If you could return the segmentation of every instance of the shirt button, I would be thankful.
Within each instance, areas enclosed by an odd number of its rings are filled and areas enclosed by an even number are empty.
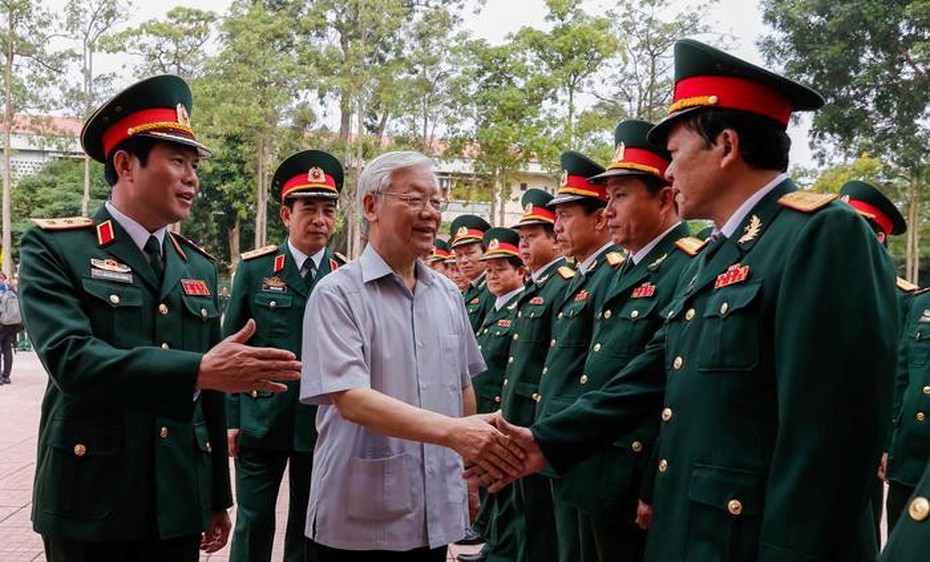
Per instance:
[[[909,516],[914,520],[919,522],[925,520],[930,514],[930,501],[924,497],[920,496],[913,499],[909,505],[908,510]]]
[[[170,349],[169,343],[165,342],[161,344],[161,348],[164,350],[166,350]]]
[[[732,515],[737,516],[741,515],[743,511],[743,506],[739,500],[733,499],[728,502],[727,507],[728,512]]]
[[[604,312],[604,318],[606,319],[610,319],[612,315],[612,311],[610,310],[608,310]]]
[[[601,348],[602,347],[600,343],[596,343],[593,347],[593,351],[595,352],[599,352]]]
[[[167,438],[169,434],[169,429],[164,426],[160,428],[159,435],[161,439],[165,439]]]
[[[686,311],[685,318],[688,322],[689,321],[693,319],[696,313],[695,309],[693,307]]]
[[[75,445],[74,444],[73,451],[75,456],[81,457],[85,455],[86,453],[86,447],[83,443],[79,443]]]
[[[634,441],[631,445],[631,449],[634,453],[638,453],[642,452],[643,448],[643,446],[642,442],[638,441]]]
[[[721,305],[720,309],[720,313],[721,315],[725,315],[728,311],[729,310],[729,306],[727,302],[725,302]]]
[[[674,358],[673,363],[673,368],[676,370],[680,370],[682,367],[684,362],[682,356],[678,356]]]
[[[631,318],[634,319],[638,318],[639,314],[639,311],[635,310],[631,312]]]
[[[661,459],[658,464],[658,470],[663,473],[667,471],[668,469],[668,461],[665,459]]]
[[[119,304],[121,300],[119,296],[115,294],[111,294],[110,296],[109,294],[109,301],[113,304]]]
[[[167,305],[163,303],[159,304],[158,309],[159,314],[164,316],[168,314],[169,310]]]
[[[582,385],[586,384],[588,382],[588,378],[587,375],[583,374],[580,378],[579,381]]]
[[[671,408],[666,407],[661,413],[661,417],[664,422],[668,422],[673,416],[673,412]]]

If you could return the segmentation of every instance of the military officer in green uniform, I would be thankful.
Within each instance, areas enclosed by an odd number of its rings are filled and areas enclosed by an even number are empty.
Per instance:
[[[538,390],[539,382],[550,345],[554,309],[576,272],[562,258],[554,229],[555,212],[547,206],[554,196],[540,189],[529,189],[522,198],[524,213],[521,219],[514,227],[520,234],[520,253],[530,272],[530,278],[517,303],[517,316],[513,326],[513,339],[502,391],[501,410],[506,419],[518,424],[527,425],[533,421],[539,395]],[[533,475],[516,483],[505,492],[508,503],[497,511],[514,514],[510,519],[510,532],[518,538],[517,555],[512,559],[522,561],[547,561],[557,559],[554,514],[548,477]]]
[[[279,348],[300,354],[304,308],[315,283],[340,265],[341,261],[326,247],[335,227],[337,199],[342,188],[344,175],[341,164],[334,156],[319,150],[304,150],[285,159],[273,175],[272,188],[280,204],[280,217],[289,235],[281,246],[268,246],[243,254],[235,279],[229,306],[223,327],[225,334],[237,332],[249,319],[255,319],[256,331],[249,344]],[[285,393],[256,392],[232,394],[227,397],[228,436],[230,453],[236,460],[236,491],[238,508],[230,555],[230,560],[245,562],[268,562],[271,558],[275,529],[275,510],[279,487],[286,467],[289,475],[289,497],[284,554],[284,561],[302,562],[306,549],[304,533],[314,445],[316,440],[315,407],[299,404],[299,383],[294,381]]]
[[[595,311],[604,296],[604,291],[625,259],[619,247],[612,243],[604,210],[608,198],[604,186],[589,182],[588,178],[603,173],[604,168],[580,153],[569,151],[561,154],[562,185],[549,205],[556,213],[555,231],[564,255],[572,257],[577,265],[576,274],[554,304],[551,339],[539,382],[536,419],[544,419],[570,405],[589,381],[584,369],[585,360],[588,355]],[[579,534],[579,513],[575,506],[564,501],[560,496],[561,480],[554,472],[543,471],[550,478],[558,545],[558,560],[565,562],[586,558],[585,553],[594,554],[592,541],[581,541]],[[538,531],[529,527],[529,534]]]
[[[928,463],[923,475],[917,484],[913,494],[906,503],[906,513],[901,516],[899,522],[893,528],[889,526],[889,539],[878,562],[923,562],[930,551],[930,463]]]
[[[434,270],[451,279],[451,277],[447,260],[453,257],[446,241],[436,238],[434,242],[433,248],[429,256],[424,260],[427,265]]]
[[[605,216],[613,242],[629,253],[619,275],[613,275],[604,290],[603,302],[595,311],[590,347],[580,375],[566,382],[562,391],[568,401],[601,387],[643,349],[663,323],[661,312],[670,303],[679,275],[703,244],[691,236],[688,226],[679,219],[673,191],[664,174],[670,158],[665,149],[649,142],[645,136],[654,124],[637,120],[625,120],[615,130],[616,152],[606,171],[588,181],[605,183],[608,200]],[[640,489],[658,430],[659,410],[644,415],[639,427],[566,473],[559,484],[559,495],[555,500],[573,506],[579,513],[579,531],[583,544],[578,560],[632,561],[641,559],[645,535],[635,524]],[[593,548],[583,543],[593,540]]]
[[[644,558],[650,562],[714,561],[756,562],[868,560],[876,556],[868,498],[869,479],[878,465],[890,414],[892,380],[896,355],[894,273],[890,259],[862,218],[834,196],[798,191],[786,174],[789,146],[786,128],[792,111],[817,109],[823,102],[817,92],[696,41],[682,40],[675,45],[675,94],[669,115],[649,132],[651,140],[664,142],[673,157],[666,174],[677,192],[682,218],[710,218],[719,231],[685,270],[664,313],[667,321],[644,350],[599,391],[583,395],[573,406],[525,431],[498,421],[528,453],[527,471],[549,464],[560,473],[636,428],[647,413],[661,409],[652,519]]]
[[[481,259],[484,252],[482,240],[485,232],[491,227],[486,221],[475,215],[461,215],[451,222],[450,234],[451,238],[449,246],[456,258],[456,263],[461,274],[468,280],[469,284],[463,295],[469,317],[473,330],[477,332],[482,323],[484,317],[494,300],[493,296],[486,288],[485,264]]]
[[[506,228],[491,228],[484,234],[483,243],[486,249],[482,259],[486,265],[487,288],[496,299],[488,311],[477,334],[479,348],[487,366],[486,370],[472,378],[472,384],[475,391],[478,413],[491,413],[500,409],[502,384],[512,338],[512,327],[516,314],[517,299],[524,288],[525,267],[519,255],[519,236],[516,231]],[[495,551],[495,559],[507,559],[504,553],[513,552],[515,541],[508,541],[507,525],[509,521],[506,517],[496,518],[494,498],[488,499],[487,494],[481,494],[481,505],[475,526],[487,541],[483,551],[475,555],[460,555],[459,562],[465,562],[475,559],[486,559],[488,552]]]
[[[47,561],[198,561],[198,548],[212,553],[226,545],[230,522],[226,509],[231,505],[223,391],[279,391],[287,388],[274,380],[298,380],[300,363],[291,352],[243,345],[255,329],[253,322],[221,343],[215,264],[204,252],[181,236],[167,232],[167,225],[186,219],[199,189],[196,166],[209,152],[196,138],[190,123],[191,96],[189,86],[178,76],[164,75],[137,82],[98,109],[83,126],[80,143],[90,157],[103,163],[112,198],[93,217],[41,220],[24,235],[21,247],[21,300],[26,326],[49,377],[41,411],[32,516],[34,530],[42,535]]]

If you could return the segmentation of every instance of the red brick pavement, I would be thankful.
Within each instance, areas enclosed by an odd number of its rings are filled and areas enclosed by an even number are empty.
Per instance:
[[[37,431],[41,402],[47,379],[44,369],[33,352],[20,352],[15,355],[11,385],[0,386],[0,538],[0,562],[45,562],[40,536],[33,531],[30,519],[32,485],[35,465]],[[278,501],[278,531],[275,538],[273,560],[281,560],[283,555],[283,523],[286,517],[287,479],[285,478]],[[228,561],[228,546],[218,553],[201,556],[201,562]],[[478,547],[458,547],[455,552],[474,552]],[[449,560],[453,559],[451,552]]]

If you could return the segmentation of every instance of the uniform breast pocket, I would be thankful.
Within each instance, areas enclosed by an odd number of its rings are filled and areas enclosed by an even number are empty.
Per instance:
[[[88,315],[93,326],[95,335],[120,347],[140,345],[150,345],[149,341],[139,341],[134,338],[143,331],[139,329],[143,323],[143,293],[139,287],[127,284],[110,283],[87,278],[83,278],[82,285],[89,306]]]
[[[643,348],[654,330],[649,328],[656,326],[657,301],[653,299],[631,299],[611,318],[606,322],[615,322],[608,350],[612,357],[627,358],[637,355]]]
[[[705,561],[721,562],[753,560],[757,558],[762,513],[764,508],[764,475],[756,472],[705,465],[695,465],[690,480],[688,495],[691,503],[686,562]]]
[[[926,365],[930,354],[930,322],[919,328],[915,330],[909,331],[905,334],[907,349],[908,360],[910,365],[916,367],[922,367]]]
[[[183,348],[189,350],[201,350],[206,348],[210,343],[211,324],[219,318],[219,312],[216,306],[210,298],[183,295],[182,299],[184,312],[183,329]]]
[[[557,340],[557,346],[562,348],[573,347],[586,347],[590,343],[592,312],[593,305],[589,297],[582,300],[573,300],[566,304],[559,313],[553,328],[553,335]]]
[[[271,340],[287,337],[295,330],[299,330],[300,326],[291,325],[289,319],[293,317],[292,310],[294,304],[292,295],[259,292],[255,297],[255,318],[257,330]]]
[[[712,293],[708,299],[703,316],[699,353],[699,371],[741,371],[754,369],[759,364],[759,324],[761,320],[760,302],[761,298],[761,281],[725,287]]]

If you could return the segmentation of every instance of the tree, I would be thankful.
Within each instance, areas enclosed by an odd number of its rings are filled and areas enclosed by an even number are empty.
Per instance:
[[[68,97],[83,102],[80,113],[86,118],[98,104],[95,95],[94,57],[106,35],[113,27],[125,19],[129,3],[110,0],[69,0],[65,10],[66,29],[71,37],[81,44],[82,76],[82,87],[79,95],[72,94]],[[81,209],[81,216],[87,216],[90,199],[90,183],[91,157],[84,155],[84,185]],[[104,76],[104,82],[109,80]]]
[[[906,277],[916,283],[919,269],[919,227],[925,178],[928,172],[927,146],[930,141],[930,124],[926,119],[930,101],[926,94],[930,84],[930,3],[926,0],[902,1],[862,0],[839,2],[823,0],[763,0],[764,19],[777,31],[762,41],[763,50],[771,62],[782,62],[788,74],[817,87],[827,98],[827,106],[814,116],[812,133],[820,146],[818,155],[823,160],[835,155],[854,157],[865,151],[884,162],[890,169],[889,175],[902,177],[907,185],[905,199],[909,226],[906,247]]]
[[[12,256],[12,226],[11,211],[12,173],[11,166],[12,134],[18,113],[46,108],[59,84],[62,73],[61,63],[67,59],[49,50],[50,30],[57,28],[55,17],[31,0],[0,0],[0,47],[3,53],[3,179],[2,202],[2,256]],[[12,259],[3,259],[2,270],[8,277],[12,275]]]

